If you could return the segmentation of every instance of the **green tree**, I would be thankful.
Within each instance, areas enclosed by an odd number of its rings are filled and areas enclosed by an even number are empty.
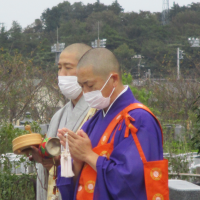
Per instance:
[[[8,48],[9,41],[8,40],[9,32],[5,30],[5,27],[2,27],[0,31],[0,48]]]
[[[134,63],[131,58],[135,55],[135,51],[133,49],[129,49],[128,45],[124,43],[125,44],[120,45],[118,48],[114,50],[114,52],[117,57],[119,61],[123,72],[128,72],[132,74],[133,73],[134,73],[137,68],[137,64],[135,67],[136,62]]]
[[[60,25],[60,20],[59,22],[61,15],[61,11],[57,8],[59,7],[54,7],[50,10],[49,8],[42,13],[41,19],[43,23],[45,30],[45,31],[49,32],[47,31],[53,31],[57,29]]]
[[[117,0],[116,0],[110,5],[112,6],[108,6],[108,9],[113,11],[116,15],[118,15],[122,12],[124,11],[124,10],[120,4],[119,4]]]
[[[56,72],[52,73],[50,69],[45,72],[39,67],[34,65],[33,59],[25,58],[20,54],[16,52],[13,56],[8,52],[6,51],[0,54],[0,83],[1,87],[0,94],[0,122],[3,121],[12,123],[14,119],[15,121],[23,117],[24,113],[28,111],[32,112],[32,117],[36,120],[40,119],[40,121],[47,122],[52,115],[52,113],[48,113],[49,107],[52,107],[52,112],[57,105],[59,99],[62,99],[58,93],[58,90],[52,88],[55,85],[57,74]]]
[[[9,31],[9,41],[11,45],[10,48],[14,50],[15,49],[16,49],[20,50],[22,47],[22,37],[23,39],[22,32],[22,28],[19,23],[18,23],[15,21],[13,21],[11,29]]]

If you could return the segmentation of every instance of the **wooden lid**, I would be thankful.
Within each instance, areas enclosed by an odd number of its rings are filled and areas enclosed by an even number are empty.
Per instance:
[[[30,146],[39,146],[41,144],[42,140],[42,136],[40,134],[36,133],[31,133],[29,124],[28,126],[27,126],[24,128],[30,132],[30,134],[23,135],[16,138],[12,141],[13,148],[13,152],[16,154],[25,154],[28,149],[30,149]]]

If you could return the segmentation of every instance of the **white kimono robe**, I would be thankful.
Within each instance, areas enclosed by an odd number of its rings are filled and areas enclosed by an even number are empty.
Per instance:
[[[57,111],[52,118],[50,124],[47,134],[47,137],[57,137],[57,130],[65,127],[75,132],[77,131],[85,117],[90,109],[88,105],[85,101],[83,95],[74,108],[71,101],[67,103],[64,107]],[[46,169],[41,165],[43,164],[38,164],[38,172],[39,180],[37,177],[37,200],[46,200],[47,198],[48,178],[48,173]],[[41,185],[42,182],[42,187]]]

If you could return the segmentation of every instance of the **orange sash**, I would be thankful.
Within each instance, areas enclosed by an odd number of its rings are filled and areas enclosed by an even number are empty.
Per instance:
[[[138,130],[131,123],[131,121],[135,121],[128,113],[129,111],[140,108],[145,110],[151,114],[157,121],[161,129],[161,125],[155,116],[147,107],[139,103],[135,103],[128,106],[115,117],[111,122],[105,131],[100,140],[97,146],[92,150],[100,156],[105,156],[108,160],[113,150],[114,139],[116,131],[123,120],[125,120],[126,128],[125,133],[125,137],[129,137],[129,130],[130,130],[135,143],[141,158],[144,165],[144,174],[146,191],[148,200],[169,200],[168,177],[168,161],[164,159],[165,160],[153,161],[147,162],[147,161],[141,146],[136,133]],[[76,200],[84,200],[82,199],[92,200],[96,181],[97,172],[91,168],[88,164],[85,164],[82,171],[80,176]],[[110,136],[115,128],[115,131],[112,138],[110,143],[108,143]]]

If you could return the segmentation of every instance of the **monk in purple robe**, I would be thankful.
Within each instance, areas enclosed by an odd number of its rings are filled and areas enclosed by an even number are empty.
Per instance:
[[[62,193],[63,200],[72,200],[79,199],[77,195],[80,190],[84,190],[85,188],[80,187],[80,178],[85,164],[91,167],[96,173],[96,181],[94,186],[93,197],[89,199],[99,200],[147,200],[144,178],[144,167],[131,133],[128,137],[124,138],[126,126],[123,120],[121,124],[121,128],[115,129],[110,136],[108,144],[115,135],[113,147],[114,147],[109,159],[96,153],[93,149],[97,146],[102,136],[114,117],[129,105],[135,103],[139,103],[133,95],[129,87],[122,84],[120,69],[119,64],[113,53],[106,49],[102,48],[97,48],[89,51],[82,57],[77,67],[77,73],[78,81],[82,88],[84,97],[89,106],[100,110],[88,121],[84,125],[77,135],[66,128],[58,130],[58,136],[61,140],[61,144],[65,146],[66,139],[64,136],[68,131],[68,141],[71,155],[73,159],[73,166],[75,177],[69,178],[66,182],[66,188]],[[138,129],[137,135],[147,161],[163,160],[162,135],[161,130],[157,121],[150,113],[142,109],[136,109],[129,112],[129,115],[136,120],[132,121],[132,125]],[[82,198],[86,200],[90,200],[86,197]],[[58,180],[59,183],[59,175]]]

